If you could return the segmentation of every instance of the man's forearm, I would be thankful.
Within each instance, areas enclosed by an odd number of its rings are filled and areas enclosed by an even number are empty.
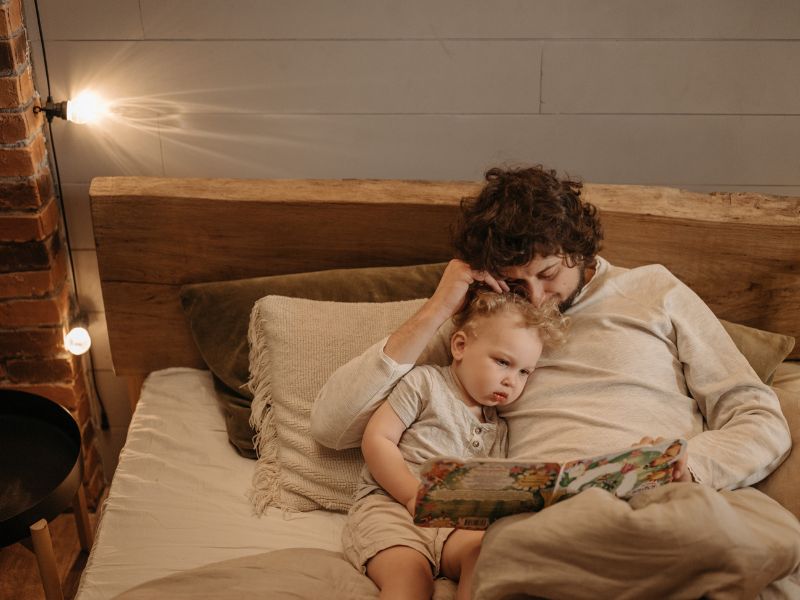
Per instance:
[[[362,354],[338,369],[325,384],[318,394],[311,412],[311,433],[315,440],[327,447],[339,450],[358,447],[365,427],[371,415],[384,398],[389,394],[394,385],[408,370],[401,365],[393,364],[381,356],[385,341],[381,340]]]
[[[414,364],[439,329],[451,315],[445,310],[436,305],[433,301],[429,300],[408,320],[389,336],[383,350],[384,354],[400,364]]]

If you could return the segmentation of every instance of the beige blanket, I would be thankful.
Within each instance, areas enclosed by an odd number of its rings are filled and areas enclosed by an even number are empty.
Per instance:
[[[596,488],[539,513],[512,517],[496,522],[487,533],[477,567],[475,597],[484,600],[525,598],[616,599],[688,598],[731,599],[753,598],[795,600],[800,598],[800,524],[794,516],[754,488],[719,493],[699,485],[673,484],[637,496],[627,504]],[[378,597],[377,588],[337,553],[315,549],[287,549],[217,563],[143,584],[119,596],[117,600],[189,599],[292,599],[371,600]],[[455,593],[454,583],[437,579],[434,600],[450,600]]]
[[[530,596],[547,598],[592,599],[704,598],[715,599],[772,598],[799,599],[800,591],[797,573],[800,564],[800,524],[795,517],[770,498],[752,488],[720,492],[695,484],[675,483],[638,495],[626,503],[599,489],[592,489],[534,515],[520,515],[500,520],[488,530],[476,568],[475,597],[484,600]],[[765,590],[775,580],[782,580]]]
[[[378,600],[379,590],[369,579],[354,568],[341,554],[321,549],[299,548],[274,551],[216,563],[148,582],[117,596],[115,600],[266,600]],[[455,592],[455,583],[441,579],[436,582],[434,600],[452,600]]]

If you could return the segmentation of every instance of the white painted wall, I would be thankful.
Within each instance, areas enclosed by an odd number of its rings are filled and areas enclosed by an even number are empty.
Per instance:
[[[120,440],[129,417],[123,387],[112,374],[87,198],[88,184],[94,176],[127,174],[187,177],[240,177],[478,179],[491,164],[542,163],[590,182],[658,184],[702,190],[749,190],[800,196],[800,3],[795,0],[673,0],[551,0],[226,0],[38,0],[53,97],[64,100],[89,86],[118,103],[118,117],[96,129],[57,121],[53,127],[81,305],[91,314],[97,384]],[[33,0],[25,0],[39,91],[47,92]]]

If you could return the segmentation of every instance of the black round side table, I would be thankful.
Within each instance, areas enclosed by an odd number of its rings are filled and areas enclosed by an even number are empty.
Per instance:
[[[93,541],[82,482],[82,470],[81,441],[79,427],[68,411],[53,401],[38,395],[15,390],[0,390],[0,505],[0,548],[20,541],[34,551],[47,600],[63,598],[62,590],[47,524],[72,504],[82,549],[89,552]]]

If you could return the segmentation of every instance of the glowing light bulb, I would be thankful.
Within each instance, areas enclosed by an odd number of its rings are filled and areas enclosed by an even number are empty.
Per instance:
[[[66,335],[64,339],[64,343],[67,350],[74,355],[81,355],[87,352],[91,346],[91,339],[88,331],[82,327],[74,327]]]
[[[67,120],[80,124],[85,124],[96,123],[106,115],[108,111],[107,104],[102,98],[90,91],[85,91],[67,102]]]

